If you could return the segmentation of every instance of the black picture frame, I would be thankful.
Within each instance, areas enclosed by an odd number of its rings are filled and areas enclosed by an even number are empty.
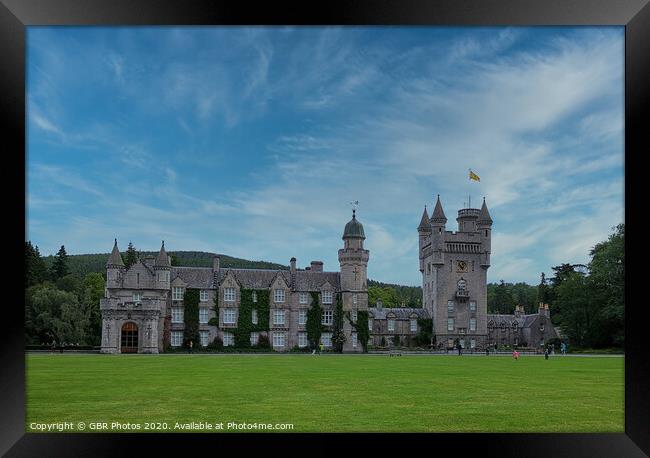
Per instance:
[[[641,159],[649,150],[649,130],[642,119],[650,119],[650,7],[647,0],[357,0],[319,2],[269,2],[186,0],[0,0],[0,112],[3,129],[2,137],[5,167],[4,201],[24,221],[22,226],[12,222],[4,229],[21,228],[25,236],[25,201],[15,197],[20,183],[25,189],[25,30],[30,25],[251,25],[255,24],[342,25],[625,25],[625,170],[626,264],[634,267],[641,256],[642,230],[640,215],[645,208],[633,201],[644,197],[639,188],[644,181]],[[633,300],[643,296],[642,268],[628,267],[626,279],[625,433],[617,434],[338,434],[223,435],[214,434],[25,434],[25,406],[24,311],[18,298],[4,301],[1,354],[0,389],[0,451],[8,456],[103,456],[132,455],[134,448],[146,447],[147,456],[161,449],[170,454],[192,454],[198,445],[219,454],[228,446],[278,453],[369,453],[378,449],[385,453],[400,452],[464,455],[538,456],[543,457],[645,456],[650,453],[650,411],[648,375],[650,371],[644,303]],[[14,267],[7,276],[5,288],[18,291],[25,274],[12,264],[23,257],[23,243],[17,235],[5,235],[5,265]]]

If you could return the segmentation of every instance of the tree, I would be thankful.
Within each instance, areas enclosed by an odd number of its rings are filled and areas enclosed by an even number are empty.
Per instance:
[[[100,299],[104,296],[105,284],[103,276],[99,273],[89,273],[85,277],[81,286],[82,290],[80,298],[80,302],[89,310],[89,343],[92,345],[99,345],[101,341],[102,320],[99,305]]]
[[[625,287],[624,280],[625,276],[624,223],[614,227],[614,233],[610,235],[607,241],[598,244],[589,252],[592,258],[588,266],[590,274],[589,278],[590,288],[594,296],[594,300],[598,305],[598,311],[594,319],[594,345],[603,346],[622,346],[624,342],[624,299]]]
[[[170,262],[171,266],[180,266],[180,261],[177,255],[170,253]]]
[[[564,333],[568,336],[572,344],[582,347],[590,344],[592,310],[590,310],[591,300],[587,278],[576,271],[565,276],[555,289],[556,297],[556,304],[560,313],[557,319],[561,325]]]
[[[514,303],[511,292],[507,284],[502,279],[495,289],[495,300],[497,309],[497,313],[506,314],[513,313],[514,307]]]
[[[89,310],[78,304],[77,296],[73,293],[59,290],[50,284],[45,283],[28,289],[26,296],[26,324],[25,328],[27,341],[35,344],[49,343],[53,340],[60,344],[64,343],[89,344]]]
[[[130,241],[128,245],[126,253],[125,252],[124,262],[126,269],[130,268],[130,267],[138,262],[138,254],[131,241]]]
[[[537,293],[537,302],[540,303],[545,303],[543,304],[549,303],[550,296],[549,291],[549,285],[548,287],[547,282],[544,271],[541,275]]]
[[[62,245],[55,257],[54,262],[51,269],[51,276],[53,280],[57,280],[63,277],[69,273],[67,262],[68,258],[64,245]]]
[[[340,292],[337,296],[336,305],[333,315],[333,320],[332,341],[335,351],[342,353],[344,344],[346,340],[345,334],[343,330],[343,310],[341,297]]]
[[[26,274],[25,277],[26,287],[28,287],[41,283],[47,279],[47,268],[40,254],[38,247],[32,245],[31,241],[27,241],[25,244],[25,270]]]
[[[56,285],[58,289],[69,292],[73,293],[78,294],[81,287],[81,282],[74,274],[68,274],[56,280]]]

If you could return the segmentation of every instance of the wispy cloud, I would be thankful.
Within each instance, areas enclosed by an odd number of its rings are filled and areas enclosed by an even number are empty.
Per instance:
[[[540,272],[562,262],[586,260],[588,249],[623,218],[623,91],[623,29],[573,29],[497,28],[484,29],[260,28],[133,30],[82,32],[32,34],[29,93],[30,141],[30,228],[54,248],[62,238],[74,238],[80,250],[103,252],[116,234],[154,248],[163,235],[172,249],[200,249],[285,263],[293,255],[301,262],[320,258],[334,271],[342,228],[350,217],[349,201],[360,200],[359,217],[366,227],[370,278],[418,285],[416,229],[423,205],[440,193],[452,230],[456,211],[471,192],[473,204],[485,194],[495,222],[490,279],[537,282]],[[47,195],[63,188],[96,197],[95,208],[76,215],[68,194],[59,195],[52,206],[65,210],[66,221],[47,212]],[[466,174],[470,167],[481,175],[481,183],[469,183]],[[72,153],[91,147],[93,155]]]

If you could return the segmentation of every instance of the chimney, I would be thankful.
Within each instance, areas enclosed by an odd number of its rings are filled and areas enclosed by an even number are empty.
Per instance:
[[[323,262],[321,261],[311,261],[311,271],[316,272],[323,272]]]
[[[296,270],[296,258],[294,257],[292,257],[290,261],[290,270],[292,274],[295,274]]]
[[[220,259],[218,255],[217,255],[213,257],[213,270],[215,273],[219,272],[220,266]]]
[[[524,314],[524,309],[523,305],[516,305],[515,308],[515,316],[518,317]]]
[[[380,310],[383,308],[383,303],[381,299],[377,299],[376,303],[376,307],[379,311]]]

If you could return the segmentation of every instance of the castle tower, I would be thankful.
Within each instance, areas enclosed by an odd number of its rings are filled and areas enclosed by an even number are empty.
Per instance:
[[[163,241],[159,252],[154,262],[155,280],[155,287],[158,289],[170,289],[170,279],[171,263],[170,258],[167,254],[164,245],[164,241]]]
[[[466,348],[484,348],[487,335],[487,273],[490,263],[492,220],[484,200],[482,209],[470,208],[459,209],[457,218],[458,231],[445,231],[447,219],[438,196],[430,221],[431,225],[430,242],[420,246],[423,296],[423,307],[429,311],[433,320],[433,330],[438,346],[442,348],[449,347],[459,343]],[[418,227],[418,235],[422,241],[422,231]]]
[[[126,269],[117,245],[117,239],[115,239],[114,246],[108,260],[106,265],[107,271],[107,279],[106,288],[120,288],[123,276]]]
[[[364,249],[363,243],[365,239],[364,227],[356,218],[356,210],[353,210],[352,219],[346,224],[342,238],[344,242],[344,247],[338,251],[338,255],[340,266],[340,277],[342,301],[344,313],[349,312],[353,318],[357,311],[367,311],[368,305],[367,282],[367,265],[369,258],[369,251]],[[363,347],[360,342],[354,348],[352,336],[353,329],[348,320],[344,318],[344,332],[346,336],[346,341],[344,345],[344,351],[351,351],[361,352]]]

